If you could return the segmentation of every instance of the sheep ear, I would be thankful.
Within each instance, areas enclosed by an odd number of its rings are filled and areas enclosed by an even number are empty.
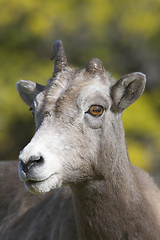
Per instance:
[[[125,108],[126,108],[133,103],[140,97],[144,90],[145,89],[146,77],[144,74],[138,72],[136,73],[132,73],[124,76],[112,86],[111,93],[113,104],[111,108],[112,111],[115,112],[119,112],[117,113],[123,112]]]
[[[19,94],[25,103],[30,106],[35,98],[39,93],[45,89],[45,86],[43,86],[34,82],[31,81],[21,80],[20,81],[16,83],[16,88]]]

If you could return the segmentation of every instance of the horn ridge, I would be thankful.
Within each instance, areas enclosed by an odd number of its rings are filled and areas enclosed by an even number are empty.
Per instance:
[[[56,41],[53,46],[53,50],[52,50],[50,58],[51,60],[55,59],[55,64],[54,73],[60,72],[60,71],[64,70],[67,66],[68,64],[67,59],[63,45],[62,41],[60,40],[56,40]]]
[[[86,71],[89,72],[96,73],[97,72],[102,73],[104,70],[103,63],[97,58],[92,58],[88,63],[86,66]]]

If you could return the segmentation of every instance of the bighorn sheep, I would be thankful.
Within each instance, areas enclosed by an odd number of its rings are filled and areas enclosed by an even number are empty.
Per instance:
[[[17,89],[20,95],[33,113],[36,125],[36,132],[29,144],[22,150],[19,156],[19,176],[29,191],[33,193],[43,193],[48,192],[52,189],[57,189],[41,199],[34,195],[32,197],[24,193],[24,198],[27,204],[27,195],[34,203],[29,209],[17,215],[17,219],[11,221],[8,227],[4,226],[1,230],[0,240],[14,239],[33,240],[55,240],[59,239],[70,240],[74,239],[85,240],[160,240],[160,192],[149,175],[131,164],[128,157],[125,141],[125,135],[121,118],[123,111],[131,104],[139,98],[145,87],[145,75],[138,72],[126,75],[116,82],[111,78],[109,73],[105,71],[102,62],[96,58],[91,59],[83,69],[79,71],[68,66],[66,55],[61,41],[56,41],[55,47],[55,67],[53,76],[48,82],[46,87],[40,85],[30,81],[21,80],[17,84]],[[21,198],[17,198],[19,202]]]

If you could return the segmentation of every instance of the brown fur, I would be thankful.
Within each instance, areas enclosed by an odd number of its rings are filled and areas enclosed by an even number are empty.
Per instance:
[[[0,181],[1,185],[0,198],[0,240],[10,240],[14,239],[19,240],[43,240],[64,239],[68,240],[73,239],[77,239],[73,210],[71,194],[69,187],[61,188],[63,189],[56,190],[44,195],[34,195],[29,192],[25,190],[23,183],[19,182],[17,171],[17,161],[8,161],[4,162],[0,161]]]
[[[55,47],[56,51],[55,70],[52,78],[48,83],[46,87],[38,85],[30,81],[21,81],[17,84],[17,88],[22,98],[31,108],[35,116],[36,132],[32,139],[19,155],[19,176],[28,190],[34,193],[43,193],[48,192],[52,189],[57,189],[40,197],[26,192],[17,177],[16,162],[0,162],[1,191],[0,189],[1,213],[0,240],[73,240],[160,240],[160,192],[150,176],[143,171],[131,165],[128,156],[125,140],[125,135],[121,118],[123,110],[139,98],[145,88],[145,75],[141,73],[134,73],[126,75],[115,83],[110,77],[109,73],[105,71],[102,62],[98,59],[93,59],[80,71],[76,71],[68,66],[63,46],[61,41],[57,41]],[[103,109],[102,114],[95,117],[90,111],[91,107],[96,105]]]
[[[131,167],[136,180],[135,186],[131,188],[129,181],[128,188],[123,184],[124,180],[116,172],[112,177],[115,179],[108,179],[108,181],[102,181],[90,182],[86,184],[72,185],[73,195],[76,207],[75,211],[77,222],[81,232],[81,239],[94,240],[123,240],[149,240],[153,239],[158,240],[160,236],[160,232],[158,214],[159,209],[160,197],[158,189],[147,174],[135,167]],[[34,195],[26,191],[23,185],[19,180],[17,176],[17,162],[13,161],[9,162],[0,162],[0,168],[1,172],[0,179],[1,184],[0,201],[0,240],[9,240],[13,239],[20,240],[40,240],[63,239],[67,240],[78,239],[74,217],[74,213],[71,192],[69,187],[65,187],[51,192],[45,195]],[[126,193],[124,195],[124,189]],[[156,194],[156,200],[154,197]]]

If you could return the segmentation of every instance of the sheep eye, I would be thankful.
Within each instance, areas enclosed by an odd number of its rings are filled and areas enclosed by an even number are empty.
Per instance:
[[[86,112],[88,113],[95,117],[98,117],[102,115],[104,110],[103,106],[97,105],[92,105],[88,111]]]
[[[31,111],[34,118],[34,111],[32,105],[29,109],[29,111]]]

